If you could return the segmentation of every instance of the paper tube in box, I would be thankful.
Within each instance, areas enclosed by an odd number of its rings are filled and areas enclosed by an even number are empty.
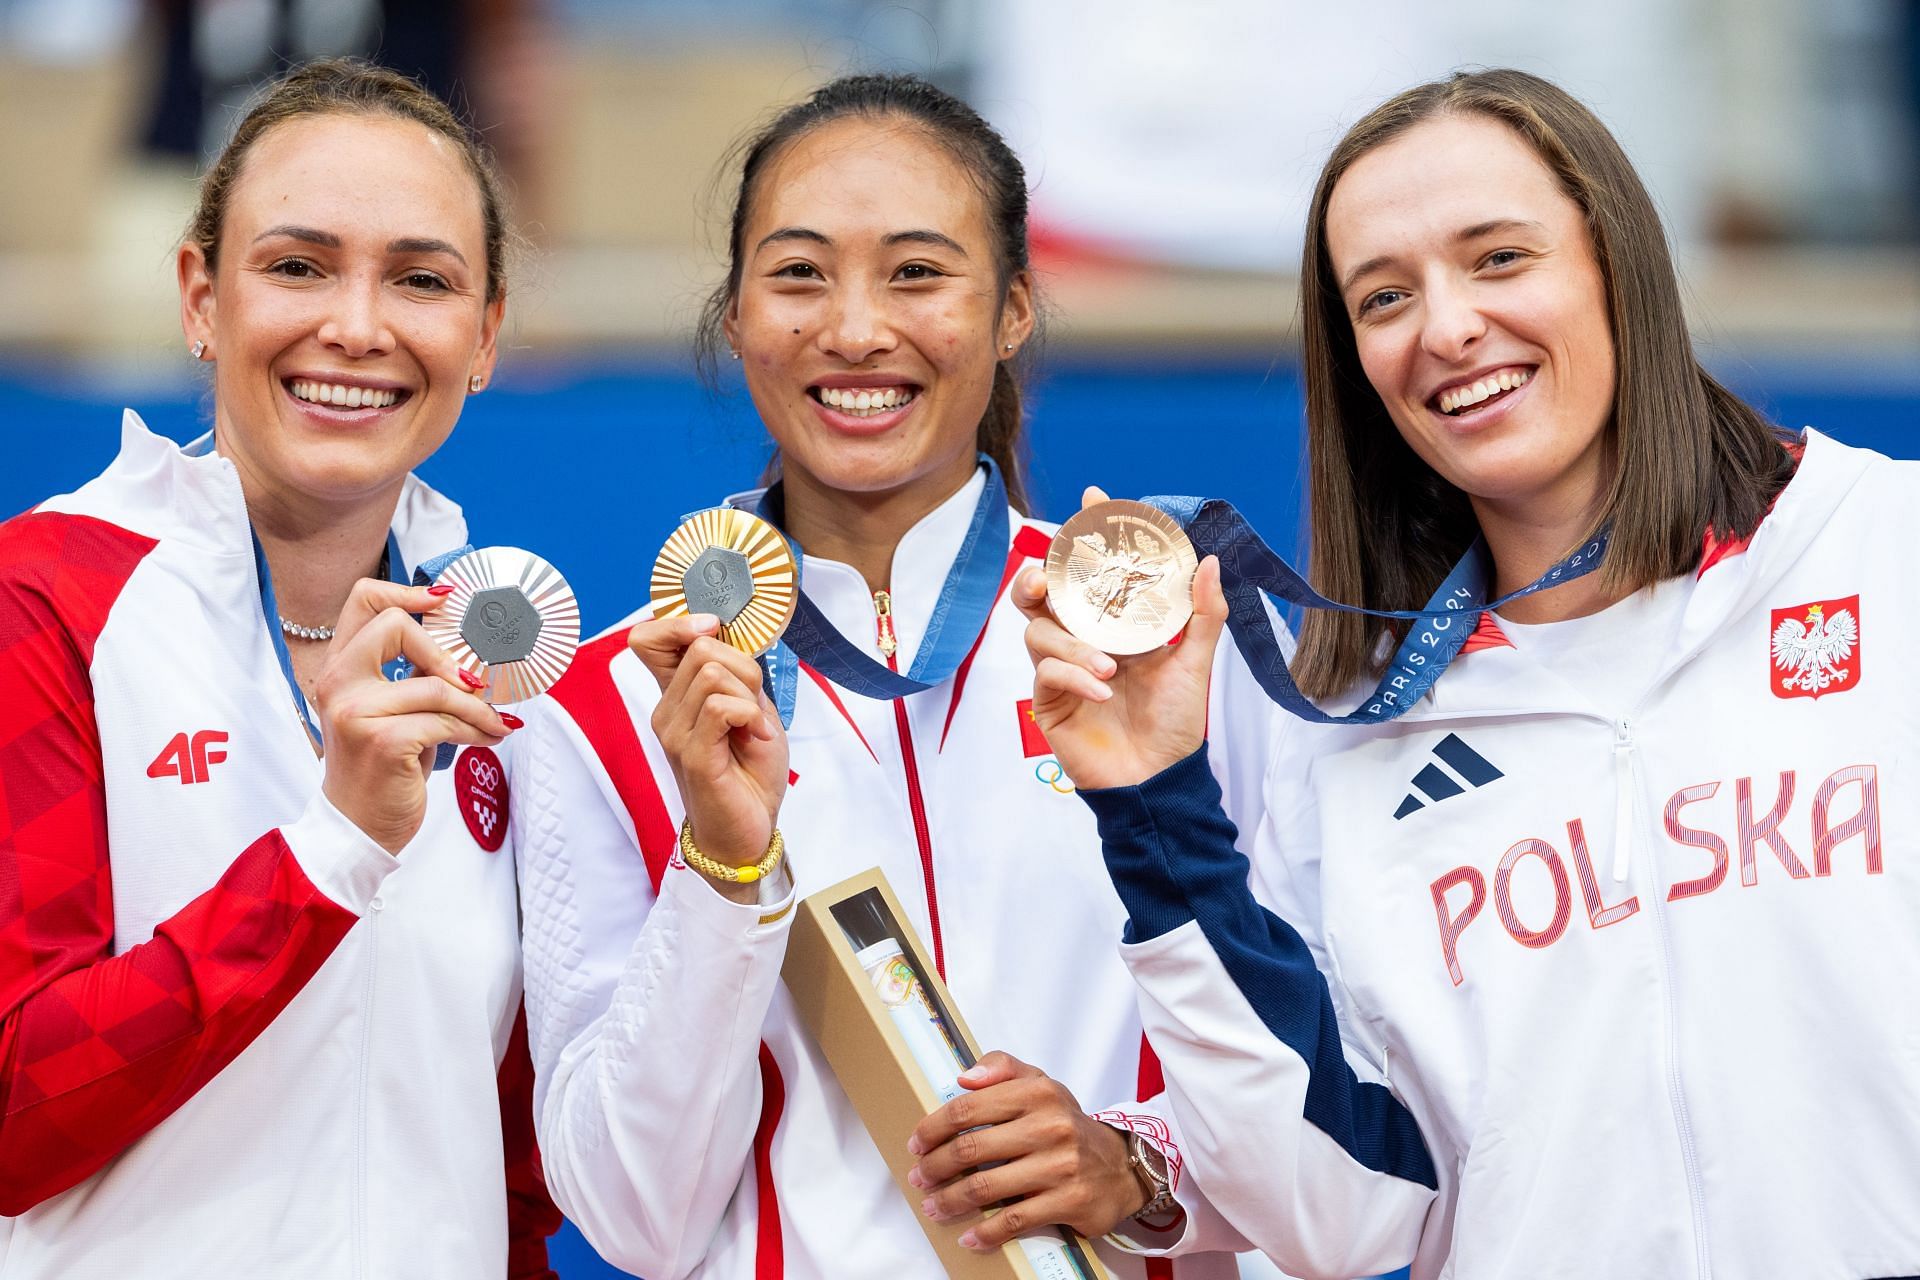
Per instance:
[[[953,1077],[977,1059],[978,1047],[881,871],[875,868],[808,897],[797,907],[782,978],[804,1025],[818,1043],[949,1276],[964,1280],[1111,1280],[1088,1244],[1062,1227],[1011,1242],[995,1254],[978,1254],[957,1244],[961,1225],[934,1223],[918,1211],[925,1193],[906,1182],[914,1162],[905,1145],[922,1118],[961,1091]]]

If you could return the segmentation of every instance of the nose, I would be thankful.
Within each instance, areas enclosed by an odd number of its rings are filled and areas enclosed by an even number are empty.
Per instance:
[[[1423,349],[1438,360],[1449,363],[1459,362],[1488,329],[1485,318],[1479,311],[1469,290],[1454,281],[1435,280],[1426,285],[1421,338]]]
[[[896,342],[885,290],[855,285],[847,285],[835,290],[820,337],[822,349],[853,365],[863,364],[892,349]]]
[[[396,344],[386,311],[383,282],[375,278],[342,280],[339,288],[332,291],[328,312],[317,335],[321,342],[351,358],[358,358],[390,352]]]

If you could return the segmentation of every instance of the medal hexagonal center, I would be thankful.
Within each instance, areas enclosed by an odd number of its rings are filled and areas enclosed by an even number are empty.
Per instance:
[[[477,655],[489,665],[525,660],[532,652],[543,625],[540,614],[518,587],[497,587],[476,592],[469,603],[461,623],[461,636]]]
[[[754,587],[750,563],[744,554],[725,547],[709,547],[693,560],[683,577],[683,590],[689,612],[715,614],[723,625],[730,625],[754,598]]]

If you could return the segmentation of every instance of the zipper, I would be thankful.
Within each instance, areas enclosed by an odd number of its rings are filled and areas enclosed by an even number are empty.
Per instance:
[[[1625,882],[1629,872],[1633,807],[1633,743],[1630,720],[1622,718],[1616,722],[1613,747],[1614,779],[1616,798],[1614,821],[1615,844],[1610,877],[1617,884]]]
[[[943,943],[937,896],[930,832],[905,698],[892,700],[910,808],[922,870],[934,962],[941,979],[945,979]],[[896,638],[893,626],[890,594],[879,590],[873,597],[876,616],[876,645],[884,656],[890,670],[898,671]]]

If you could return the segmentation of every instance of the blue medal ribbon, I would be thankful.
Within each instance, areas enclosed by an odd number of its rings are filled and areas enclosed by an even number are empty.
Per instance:
[[[802,577],[794,615],[779,641],[760,659],[770,695],[784,725],[791,725],[802,661],[836,685],[871,699],[892,700],[934,688],[953,676],[983,630],[997,598],[1011,539],[1004,481],[993,459],[983,454],[978,457],[987,478],[956,557],[944,583],[911,667],[904,674],[887,667],[840,633],[804,592],[804,555],[796,541],[786,537]],[[736,504],[781,528],[784,516],[782,495],[777,487],[741,496]]]
[[[1406,712],[1429,692],[1476,628],[1479,615],[1541,591],[1573,581],[1600,567],[1611,535],[1604,529],[1530,584],[1496,600],[1487,600],[1493,562],[1485,543],[1477,538],[1422,609],[1415,611],[1375,610],[1334,601],[1317,592],[1296,570],[1264,542],[1232,504],[1216,499],[1156,495],[1143,500],[1179,522],[1201,558],[1211,553],[1220,557],[1223,589],[1229,605],[1229,632],[1262,688],[1274,702],[1301,719],[1324,724],[1368,725],[1386,723]],[[1323,712],[1302,694],[1293,680],[1260,597],[1263,592],[1289,604],[1408,621],[1412,624],[1374,692],[1348,715]]]

